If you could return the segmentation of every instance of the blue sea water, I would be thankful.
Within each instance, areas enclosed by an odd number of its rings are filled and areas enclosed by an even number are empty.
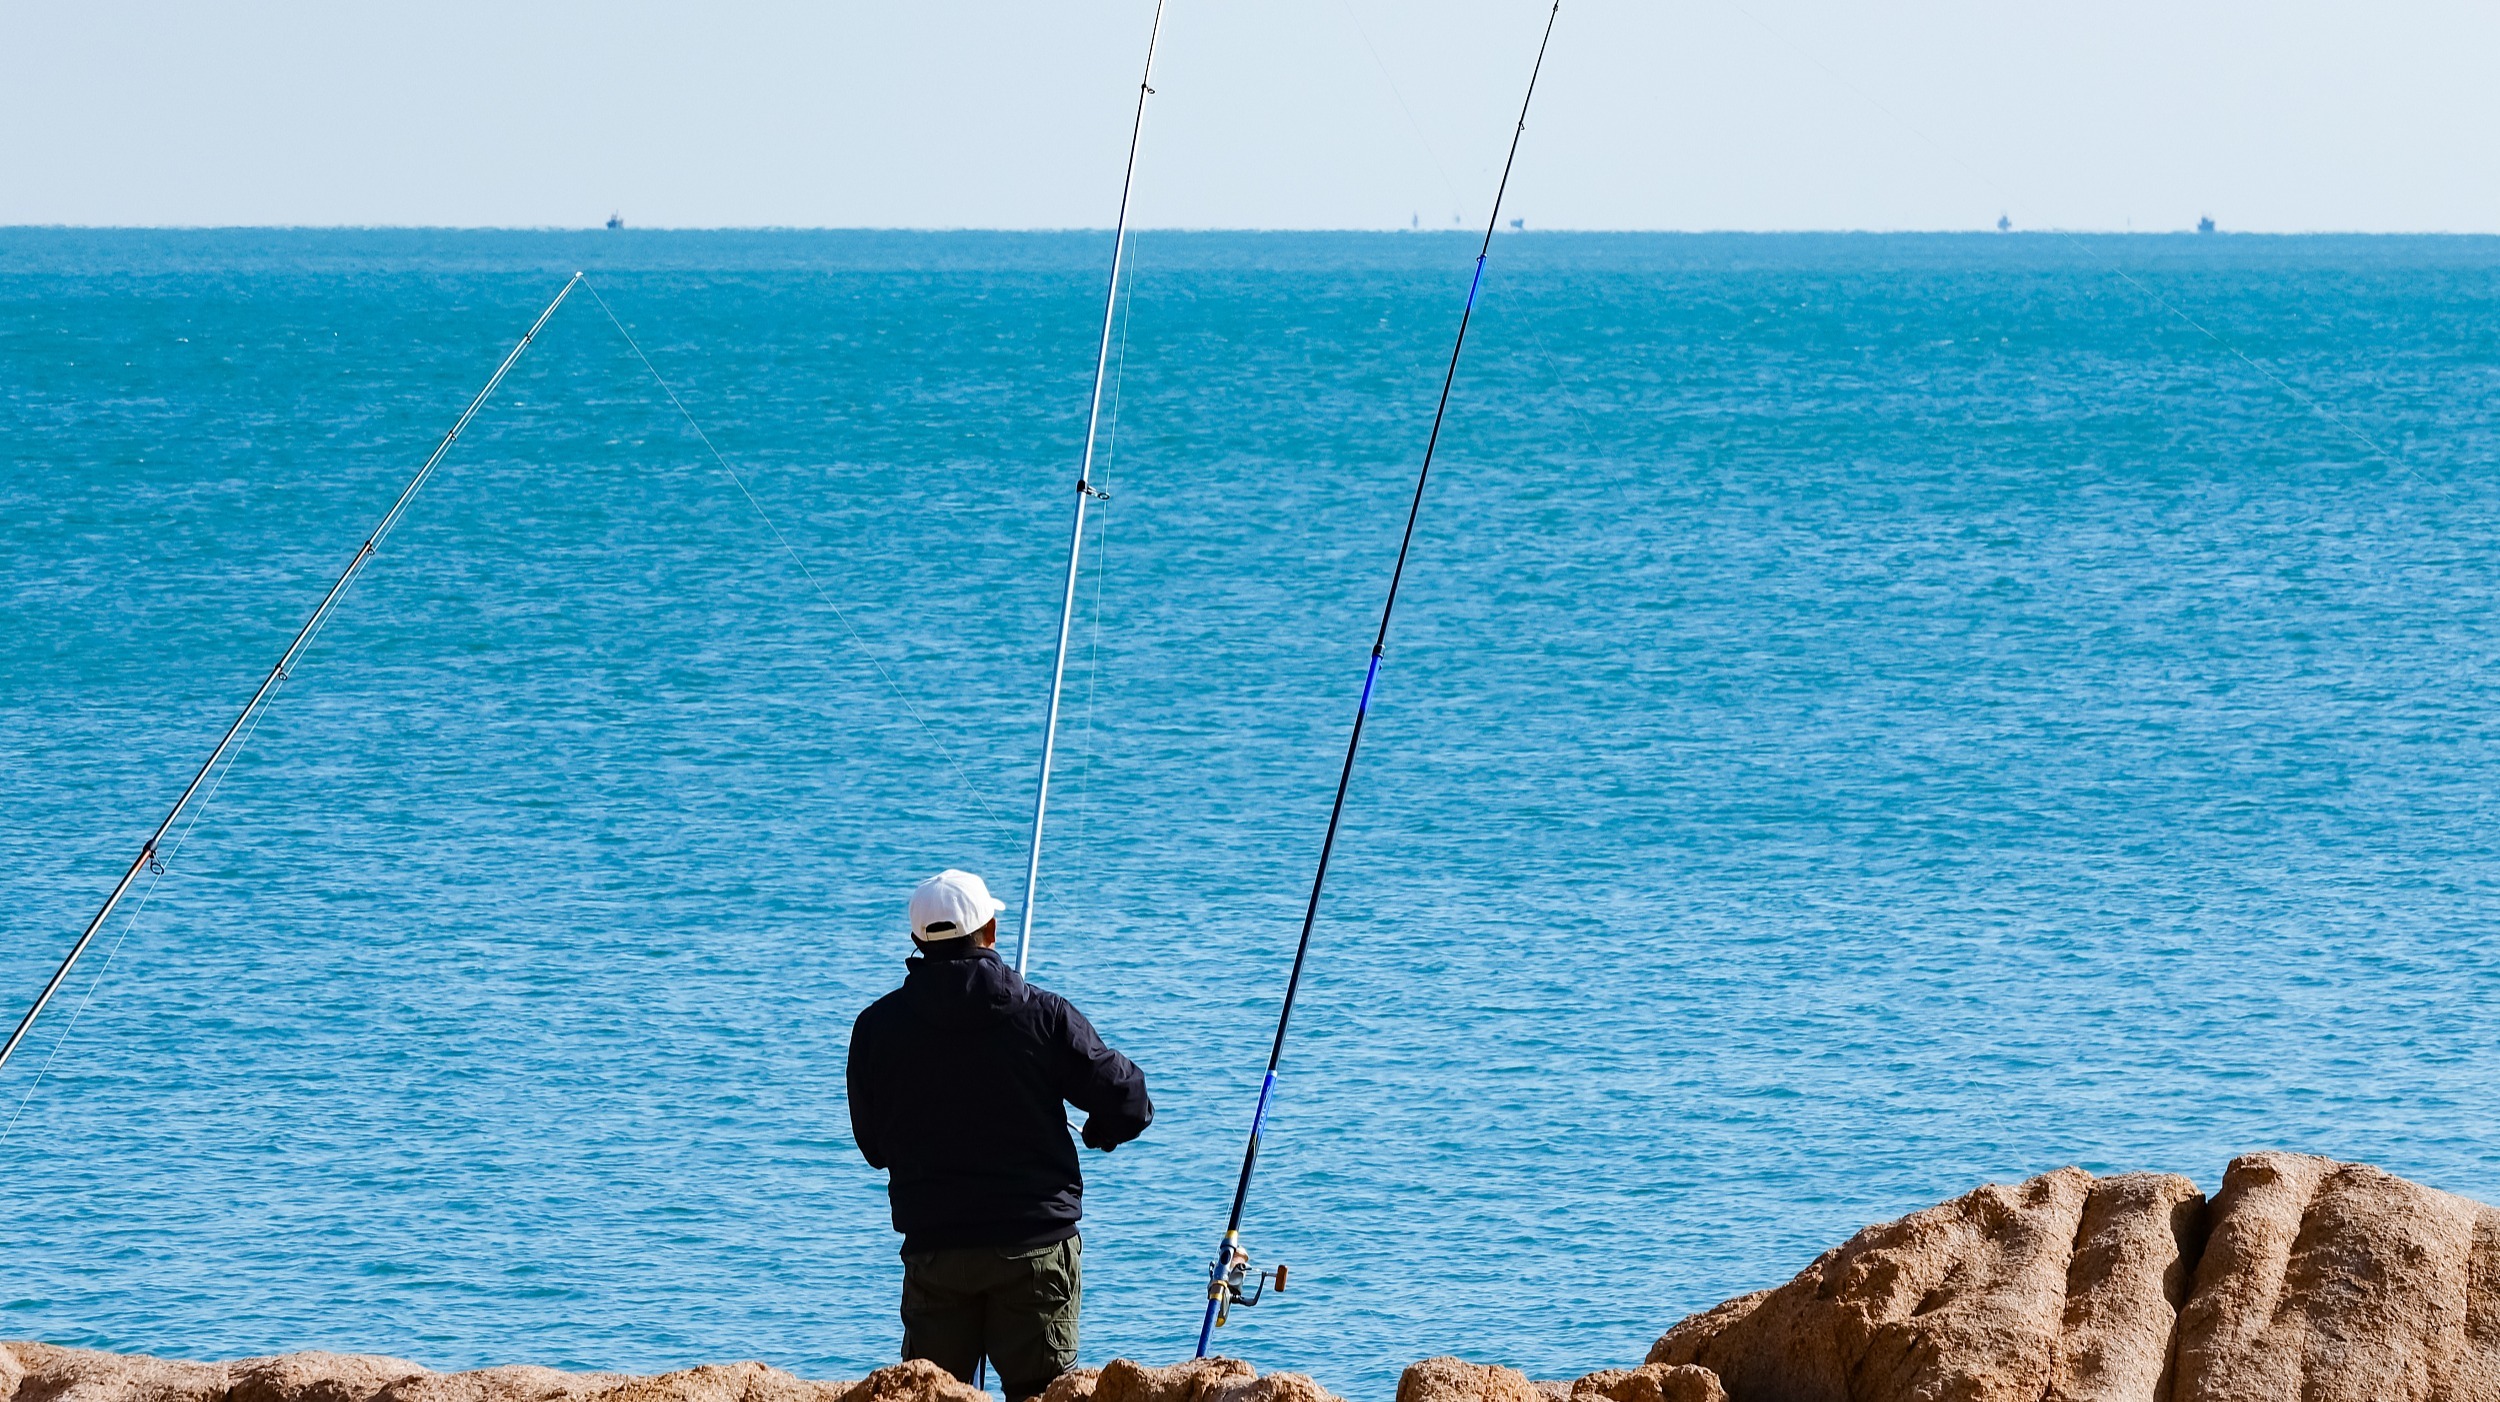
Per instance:
[[[1379,1400],[1407,1361],[1448,1350],[1553,1376],[1631,1362],[1681,1313],[1781,1279],[1862,1224],[2056,1165],[2183,1171],[2211,1189],[2231,1154],[2276,1146],[2370,1160],[2441,1187],[2500,1201],[2495,707],[2500,705],[2500,240],[1526,236],[1497,242],[1372,719],[1250,1216],[1250,1244],[1294,1284],[1223,1337],[1225,1350]],[[898,1267],[879,1182],[848,1142],[841,1070],[850,1018],[899,976],[908,886],[950,863],[1017,895],[1105,235],[13,231],[0,238],[0,980],[12,1019],[392,494],[565,274],[585,268],[833,603],[822,600],[588,298],[577,293],[453,453],[272,708],[144,906],[106,934],[1,1089],[0,1334],[204,1358],[309,1347],[643,1371],[750,1355],[815,1376],[854,1376],[894,1356]],[[1075,644],[1035,967],[1149,1071],[1161,1117],[1141,1143],[1089,1162],[1086,1361],[1185,1354],[1472,249],[1445,236],[1144,236]]]

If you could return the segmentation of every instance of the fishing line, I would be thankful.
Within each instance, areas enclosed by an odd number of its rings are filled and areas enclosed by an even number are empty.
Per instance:
[[[960,785],[991,822],[1003,825],[1007,821],[988,806],[952,751],[929,725],[885,665],[867,643],[846,612],[821,583],[738,473],[734,470],[596,287],[584,282],[584,287],[710,456],[742,496],[817,596],[841,623],[854,645],[881,677],[902,708],[953,771]]]
[[[1088,646],[1087,683],[1076,831],[1071,845],[1075,856],[1084,853],[1090,818],[1090,771],[1095,752],[1094,735],[1103,603],[1112,517],[1110,492],[1105,488],[1095,544],[1096,577]],[[1132,263],[1123,297],[1118,353],[1112,380],[1112,407],[1105,447],[1105,481],[1116,464],[1129,329],[1134,309],[1133,295],[1136,272]]]
[[[1075,835],[1071,843],[1072,855],[1081,856],[1085,851],[1090,818],[1090,771],[1094,753],[1094,729],[1104,586],[1106,574],[1111,511],[1107,502],[1102,511],[1096,538],[1096,576],[1089,650],[1082,761],[1078,778],[1079,792]]]
[[[1305,969],[1328,866],[1340,825],[1370,701],[1385,652],[1395,606],[1477,298],[1537,82],[1559,12],[1560,0],[1553,0],[1488,219],[1415,484],[1397,558],[1389,582],[1319,855],[1288,981],[1249,1134],[1225,1232],[1210,1268],[1205,1307],[1195,1356],[1206,1357],[1213,1329],[1224,1321],[1232,1303],[1255,1305],[1273,1279],[1275,1288],[1283,1289],[1283,1269],[1262,1276],[1255,1294],[1242,1288],[1250,1259],[1240,1243],[1240,1229],[1294,1006]]]
[[[1072,857],[1081,858],[1087,850],[1086,842],[1090,829],[1090,772],[1095,750],[1094,737],[1102,611],[1111,511],[1107,501],[1101,510],[1095,544],[1096,576],[1088,648],[1086,687],[1076,818],[1070,845]]]
[[[1114,233],[1114,241],[1089,404],[1083,454],[1075,487],[1067,566],[1050,683],[1019,924],[1015,970],[1024,974],[1031,948],[1047,806],[1067,654],[1079,584],[1085,523],[1089,501],[1104,496],[1091,482],[1102,415],[1105,380],[1113,343],[1115,313],[1119,308],[1130,211],[1148,98],[1154,94],[1151,82],[1166,0],[1156,0],[1137,97]]]
[[[117,961],[120,950],[141,924],[169,869],[210,807],[271,709],[264,704],[229,753],[225,763],[195,803],[183,828],[150,871],[150,877],[73,1011],[5,1126],[0,1126],[0,1143],[4,1145],[83,1019],[84,1014]]]
[[[2355,440],[2370,453],[2459,502],[2453,489],[2428,477],[2355,424],[2253,357],[2074,235],[2061,229],[2038,230],[2055,236],[2093,260],[2102,269],[2257,373],[2305,408]],[[1721,1],[1788,49],[1812,63],[1827,76],[1894,122],[2010,204],[2014,196],[2006,187],[1916,124],[1898,113],[1812,52],[1734,0]]]
[[[1366,47],[1384,83],[1406,118],[1417,143],[1442,180],[1454,208],[1463,207],[1464,200],[1373,41],[1352,6],[1352,0],[1339,0],[1339,6]],[[1535,346],[1564,405],[1582,430],[1583,440],[1595,443],[1595,428],[1581,411],[1565,374],[1536,328],[1532,317],[1518,323]]]
[[[1522,317],[1516,324],[1528,337],[1544,364],[1556,390],[1558,400],[1580,428],[1582,439],[1593,447],[1598,440],[1595,428],[1576,401],[1577,397],[1566,375],[1535,326],[1536,318]]]
[[[1405,116],[1418,143],[1442,179],[1454,211],[1463,209],[1464,202],[1453,179],[1424,131],[1374,43],[1349,0],[1339,0],[1339,5],[1372,58],[1386,85]]]
[[[0,1049],[0,1067],[4,1067],[143,870],[162,867],[160,849],[165,838],[245,732],[335,610],[344,595],[453,446],[583,276],[577,271],[541,312],[405,486],[338,577],[150,836]]]

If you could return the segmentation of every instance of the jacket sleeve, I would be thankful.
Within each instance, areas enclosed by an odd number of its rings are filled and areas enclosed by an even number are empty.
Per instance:
[[[855,1023],[847,1055],[846,1074],[847,1097],[854,1140],[867,1163],[873,1168],[884,1169],[889,1165],[879,1134],[884,1120],[877,1103],[874,1037],[867,1027],[865,1014]]]
[[[1153,1121],[1153,1109],[1142,1070],[1124,1056],[1105,1045],[1090,1023],[1073,1005],[1061,1000],[1056,1052],[1059,1064],[1061,1097],[1088,1115],[1081,1137],[1087,1146],[1107,1151],[1140,1136]]]

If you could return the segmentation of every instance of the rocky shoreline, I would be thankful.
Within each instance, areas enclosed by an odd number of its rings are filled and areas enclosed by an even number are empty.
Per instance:
[[[1432,1358],[1405,1370],[1398,1402],[2500,1402],[2500,1210],[2409,1182],[2369,1166],[2279,1152],[2236,1158],[2210,1199],[2182,1176],[2146,1173],[2099,1178],[2070,1167],[2013,1185],[1995,1185],[1852,1236],[1783,1285],[1720,1303],[1669,1328],[1642,1365],[1542,1383],[1501,1365]],[[444,1374],[380,1356],[301,1353],[223,1363],[192,1363],[23,1343],[0,1346],[0,1402],[978,1402],[983,1396],[925,1362],[894,1365],[857,1382],[810,1382],[750,1361],[644,1377],[513,1366]],[[1336,1402],[1310,1378],[1215,1358],[1158,1369],[1124,1360],[1059,1379],[1043,1402]]]

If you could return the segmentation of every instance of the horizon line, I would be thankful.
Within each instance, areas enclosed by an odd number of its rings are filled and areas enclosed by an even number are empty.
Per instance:
[[[200,224],[0,223],[0,235],[31,233],[407,233],[589,235],[634,234],[906,234],[1111,235],[1109,227],[1082,225],[744,225],[396,224],[380,223],[282,224],[204,223]],[[2148,229],[2077,226],[1954,227],[1706,228],[1559,226],[1504,227],[1499,235],[1534,234],[1593,236],[1711,237],[1882,236],[2011,238],[2026,235],[2066,237],[2423,238],[2500,238],[2500,231],[2323,229],[2288,230],[2179,227]],[[1305,235],[1446,236],[1477,238],[1481,232],[1468,227],[1167,225],[1132,229],[1133,234],[1301,236]]]

